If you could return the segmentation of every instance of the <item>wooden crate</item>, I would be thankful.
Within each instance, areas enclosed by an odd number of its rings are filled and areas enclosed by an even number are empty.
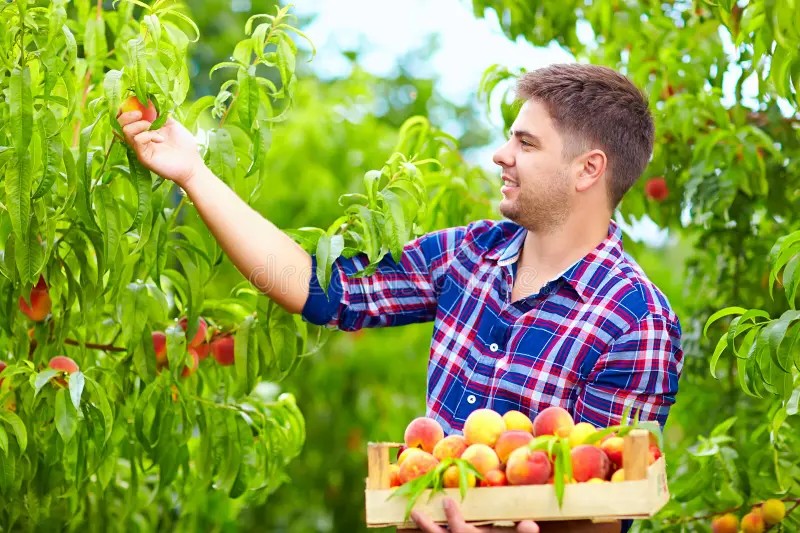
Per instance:
[[[563,503],[559,508],[553,485],[535,485],[469,488],[462,502],[458,489],[447,489],[430,497],[430,491],[426,491],[417,501],[415,508],[421,510],[438,523],[447,523],[441,501],[447,495],[459,502],[465,520],[476,525],[503,524],[528,519],[542,521],[587,519],[600,522],[629,518],[643,518],[652,516],[669,501],[664,456],[648,467],[649,436],[647,431],[638,429],[630,432],[625,438],[623,457],[626,481],[611,483],[575,483],[566,485]],[[413,521],[404,521],[407,499],[403,497],[388,498],[395,489],[390,487],[389,449],[402,446],[395,443],[368,443],[368,476],[365,494],[367,526],[371,528],[393,526],[400,528],[415,528]]]

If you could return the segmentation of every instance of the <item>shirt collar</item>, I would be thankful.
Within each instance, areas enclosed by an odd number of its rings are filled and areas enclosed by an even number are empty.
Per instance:
[[[612,219],[609,224],[607,237],[593,250],[565,270],[561,275],[583,300],[587,301],[600,286],[610,271],[624,256],[621,229]],[[524,227],[520,226],[503,243],[491,249],[485,254],[485,258],[496,261],[499,267],[513,264],[518,260],[527,232]]]

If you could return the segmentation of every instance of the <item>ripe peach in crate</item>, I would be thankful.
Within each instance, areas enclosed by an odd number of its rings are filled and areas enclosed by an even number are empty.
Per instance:
[[[522,412],[516,410],[512,410],[505,413],[502,417],[505,423],[507,430],[514,430],[525,431],[532,434],[533,428],[533,424],[530,418]]]
[[[410,422],[405,431],[404,437],[405,445],[409,448],[420,448],[428,453],[432,453],[435,446],[438,442],[444,438],[444,433],[442,427],[436,420],[425,417],[419,417]]]
[[[400,466],[398,477],[400,484],[404,484],[425,474],[429,471],[436,467],[439,461],[431,454],[421,450],[417,453],[414,453],[408,456]]]
[[[460,458],[468,446],[466,439],[460,435],[449,435],[438,442],[433,449],[433,455],[440,461],[449,458]]]
[[[555,435],[561,437],[565,437],[569,435],[575,425],[571,415],[566,409],[558,406],[550,406],[538,413],[533,422],[533,435],[537,437],[544,435]]]
[[[530,443],[534,438],[531,433],[520,430],[510,430],[501,434],[494,447],[501,464],[505,465],[510,454],[515,450]]]
[[[500,461],[494,449],[487,445],[483,444],[472,444],[462,454],[461,459],[470,463],[483,477],[489,471],[500,467]]]
[[[510,485],[533,485],[546,484],[552,473],[552,464],[546,453],[542,451],[534,451],[527,447],[523,447],[513,451],[509,456],[505,472],[507,480]]]
[[[465,421],[463,432],[468,444],[483,444],[491,447],[495,444],[500,435],[506,430],[506,426],[505,422],[500,414],[490,409],[477,409],[470,414]]]
[[[595,446],[589,445],[579,445],[571,450],[570,454],[574,479],[578,482],[584,482],[594,478],[605,479],[608,475],[611,468],[611,464],[607,456],[603,450]]]

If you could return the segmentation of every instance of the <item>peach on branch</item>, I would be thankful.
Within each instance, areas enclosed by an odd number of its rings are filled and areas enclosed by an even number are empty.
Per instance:
[[[211,353],[211,346],[209,342],[204,342],[195,348],[195,349],[198,354],[200,361],[205,360]]]
[[[516,430],[525,431],[532,434],[533,426],[532,421],[528,416],[521,412],[516,410],[512,410],[505,413],[502,417],[505,423],[507,430]]]
[[[483,476],[489,471],[500,467],[500,461],[494,449],[485,444],[471,444],[460,457],[468,462]]]
[[[32,289],[27,300],[22,296],[19,297],[18,305],[21,311],[30,319],[36,322],[40,322],[44,320],[51,311],[52,305],[47,286],[44,278],[40,276],[38,282]]]
[[[668,187],[666,181],[663,177],[659,176],[660,177],[655,177],[648,180],[645,185],[645,194],[650,199],[657,202],[663,202],[668,197],[669,193]]]
[[[432,454],[418,449],[418,453],[411,454],[407,458],[400,466],[398,477],[400,483],[404,484],[425,474],[437,466],[438,460]]]
[[[550,406],[538,413],[534,419],[533,424],[533,435],[537,437],[543,435],[555,435],[561,437],[567,437],[575,425],[571,415],[567,410],[559,406]]]
[[[712,521],[711,526],[712,533],[738,533],[739,529],[739,522],[737,516],[730,513],[715,517]]]
[[[234,337],[229,335],[222,337],[218,337],[211,342],[211,352],[215,360],[222,366],[228,366],[233,365],[235,361],[234,352]]]
[[[4,361],[0,360],[0,374],[7,368],[7,364]],[[0,386],[2,386],[4,379],[5,378],[0,377]]]
[[[158,116],[156,108],[152,101],[148,99],[147,104],[143,104],[134,94],[125,99],[120,106],[119,113],[120,114],[133,111],[140,111],[142,115],[141,119],[150,122],[154,122]]]
[[[167,338],[165,333],[161,331],[156,331],[151,333],[151,335],[156,361],[158,369],[168,365],[166,342]]]
[[[453,465],[444,470],[442,481],[445,488],[460,488],[460,475],[459,468],[455,465]],[[467,487],[476,487],[476,476],[471,472],[467,472]]]
[[[79,367],[74,360],[66,356],[61,355],[52,357],[48,364],[49,368],[59,371],[59,373],[65,373],[69,375],[79,371]],[[62,377],[56,377],[55,381],[66,388],[67,383]]]
[[[409,448],[419,448],[431,454],[436,444],[444,438],[444,432],[441,426],[436,420],[426,417],[418,417],[410,422],[406,428],[404,435],[404,439],[405,445]]]
[[[447,458],[460,458],[461,456],[468,446],[465,438],[460,435],[450,435],[437,442],[432,453],[437,459],[441,461]]]
[[[206,322],[201,316],[198,320],[198,326],[195,334],[191,340],[188,340],[188,346],[194,348],[198,346],[205,341],[208,327]],[[184,317],[180,319],[179,324],[184,331],[184,332],[188,331],[188,317]]]
[[[552,475],[553,469],[551,461],[545,452],[537,450],[535,452],[528,447],[523,447],[513,451],[508,458],[505,472],[508,483],[512,485],[533,485],[546,484]]]
[[[574,479],[578,482],[585,482],[592,478],[599,478],[604,479],[608,476],[611,466],[609,459],[603,450],[593,445],[579,445],[574,448],[570,452],[573,474]]]
[[[489,446],[493,446],[502,432],[506,430],[506,426],[502,416],[498,413],[490,409],[483,408],[475,410],[467,417],[463,428],[463,432],[468,444],[483,444]]]
[[[530,443],[534,438],[532,434],[526,431],[520,430],[511,430],[502,433],[495,444],[494,448],[501,463],[505,464],[510,454],[515,450]]]
[[[185,365],[180,375],[185,378],[190,376],[196,372],[199,366],[199,356],[197,352],[194,348],[189,348],[188,351],[191,361],[190,365]]]
[[[755,508],[741,518],[741,529],[743,533],[764,533],[766,526],[760,509]]]
[[[768,499],[761,505],[761,513],[765,523],[768,527],[774,525],[782,521],[786,514],[786,508],[783,501],[776,499]]]

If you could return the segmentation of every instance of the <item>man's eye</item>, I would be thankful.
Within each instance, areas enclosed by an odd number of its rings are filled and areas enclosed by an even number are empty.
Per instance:
[[[521,144],[526,147],[533,147],[533,144],[532,144],[528,142],[523,140],[522,142],[521,140]]]

